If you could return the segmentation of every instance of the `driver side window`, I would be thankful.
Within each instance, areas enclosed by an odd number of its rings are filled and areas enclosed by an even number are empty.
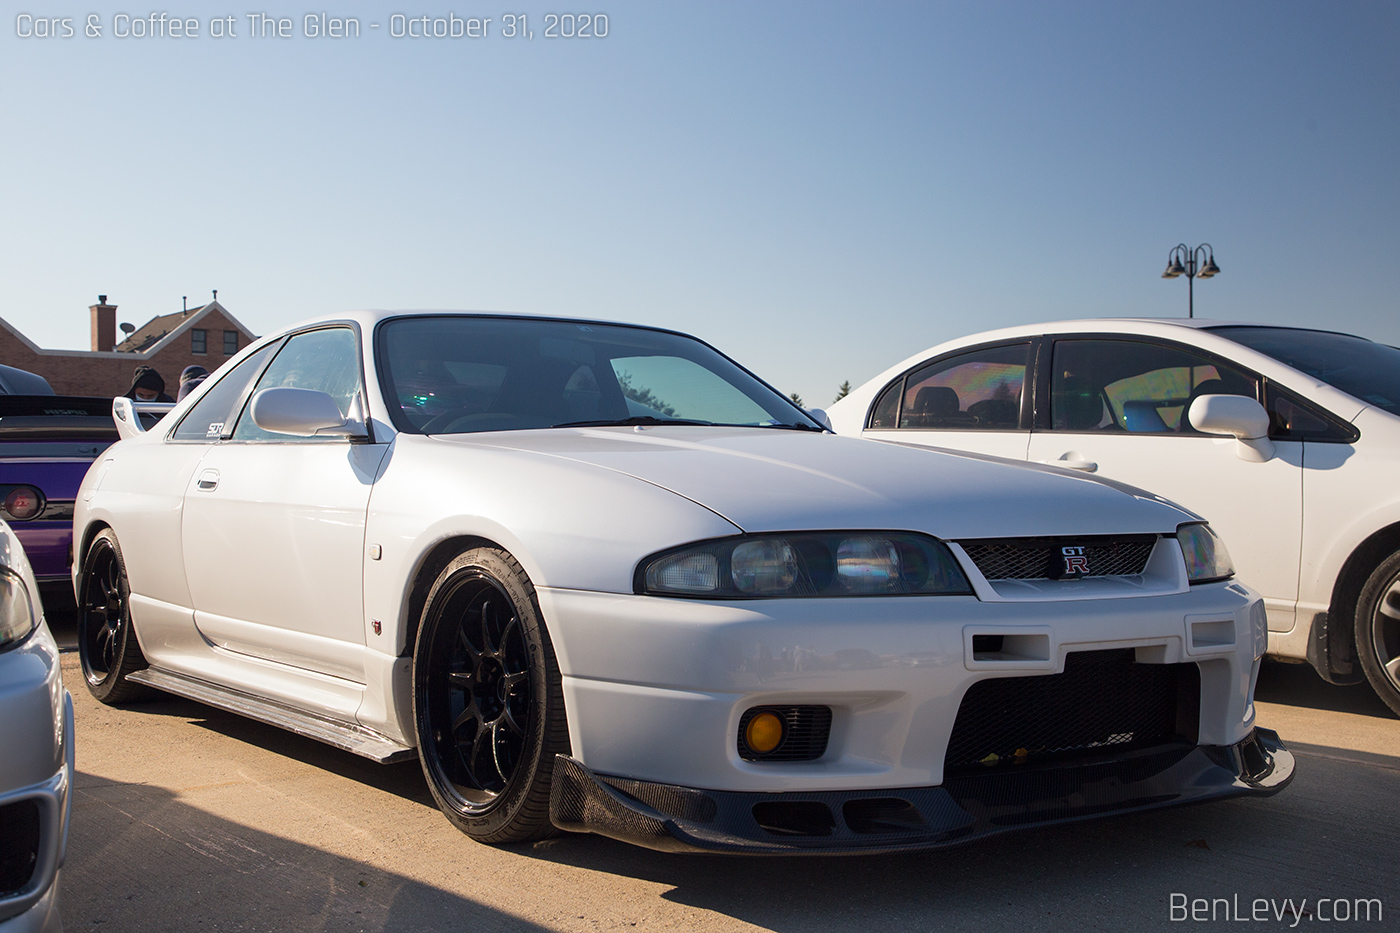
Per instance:
[[[311,331],[295,335],[288,340],[260,378],[253,394],[265,388],[290,387],[318,390],[330,395],[340,409],[342,416],[348,416],[352,403],[360,389],[360,371],[358,345],[353,331],[345,326]],[[344,439],[333,437],[301,437],[264,431],[251,418],[251,395],[249,404],[245,406],[232,435],[234,441],[260,440],[286,442],[336,442]]]

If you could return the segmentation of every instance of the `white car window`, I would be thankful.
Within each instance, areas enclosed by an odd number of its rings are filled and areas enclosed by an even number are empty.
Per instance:
[[[343,327],[315,330],[295,335],[288,340],[260,378],[255,390],[277,387],[305,388],[325,392],[336,402],[342,414],[348,416],[352,402],[360,387],[358,346],[353,330]],[[246,406],[232,434],[233,441],[272,440],[283,442],[309,442],[344,441],[336,437],[300,437],[264,431],[254,423],[249,410],[250,406]]]

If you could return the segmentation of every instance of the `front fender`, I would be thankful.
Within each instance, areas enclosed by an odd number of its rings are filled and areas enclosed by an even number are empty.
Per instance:
[[[513,554],[536,586],[630,594],[636,564],[648,554],[689,541],[740,533],[739,527],[691,500],[641,480],[603,468],[530,452],[442,443],[430,437],[399,435],[376,480],[366,525],[365,603],[368,620],[380,622],[382,632],[369,643],[401,656],[408,648],[410,596],[427,556],[448,539],[476,539],[492,542]]]

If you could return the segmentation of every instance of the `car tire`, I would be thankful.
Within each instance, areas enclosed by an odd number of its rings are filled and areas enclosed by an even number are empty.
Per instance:
[[[77,632],[82,672],[89,691],[103,704],[118,705],[149,696],[150,692],[145,686],[126,680],[127,674],[148,667],[131,622],[129,602],[130,590],[122,551],[112,529],[105,529],[94,538],[85,555],[77,589]]]
[[[1381,563],[1369,577],[1362,589],[1357,604],[1355,633],[1357,650],[1363,669],[1374,690],[1396,714],[1400,716],[1400,551]]]
[[[456,827],[482,843],[498,844],[522,842],[555,834],[549,818],[550,785],[555,754],[568,752],[569,745],[560,673],[532,585],[518,562],[502,549],[481,547],[461,553],[442,570],[427,595],[414,647],[413,697],[419,756],[430,790],[442,811]]]

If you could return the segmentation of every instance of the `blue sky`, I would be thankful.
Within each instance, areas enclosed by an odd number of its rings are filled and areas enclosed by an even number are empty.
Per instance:
[[[1223,273],[1195,289],[1198,316],[1342,329],[1400,345],[1400,5],[1393,3],[601,3],[576,9],[608,15],[608,37],[545,40],[544,6],[517,2],[536,38],[503,39],[500,7],[321,2],[264,9],[294,21],[293,39],[252,38],[245,10],[203,1],[165,10],[201,21],[200,39],[114,37],[116,6],[49,0],[26,11],[73,20],[73,38],[25,38],[16,12],[0,28],[0,315],[44,347],[87,348],[87,306],[103,293],[136,325],[220,290],[220,301],[257,333],[350,307],[515,309],[641,322],[693,331],[812,406],[932,343],[991,327],[1072,317],[1185,315],[1186,281],[1159,278],[1172,245],[1211,242]],[[491,17],[486,39],[396,39],[388,35],[390,13]],[[358,41],[304,38],[303,14],[321,10],[362,20]],[[238,37],[211,38],[207,20],[233,14]],[[100,39],[83,35],[89,12],[104,27]]]

